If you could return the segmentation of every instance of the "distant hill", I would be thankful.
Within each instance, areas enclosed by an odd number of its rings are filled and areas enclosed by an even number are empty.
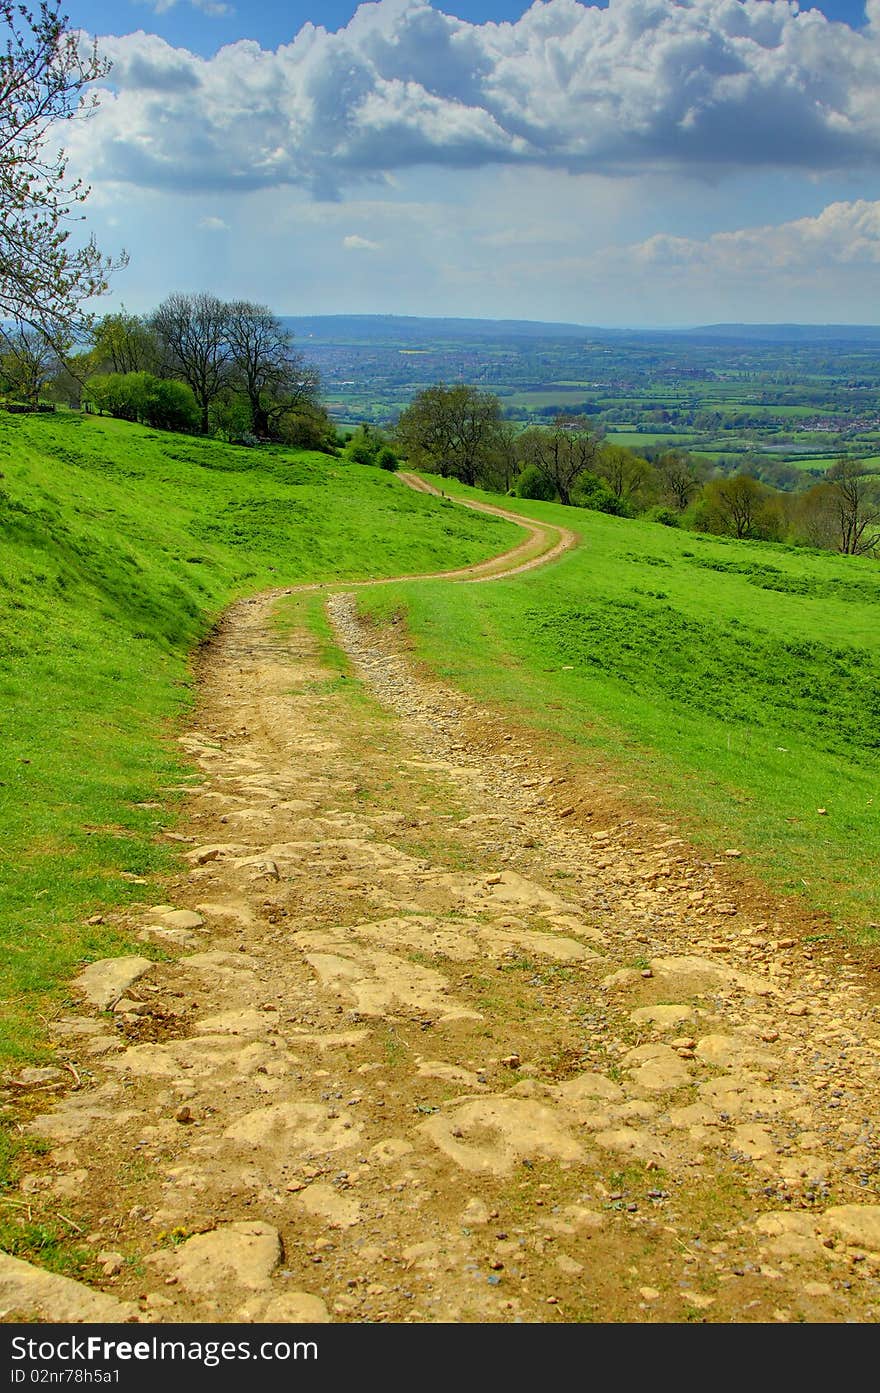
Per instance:
[[[423,342],[427,340],[461,340],[467,338],[551,337],[618,336],[619,332],[567,323],[548,323],[524,320],[495,320],[452,318],[427,318],[389,315],[332,315],[328,316],[283,317],[283,321],[298,338],[312,338],[319,341],[339,343],[390,342]]]
[[[748,340],[768,342],[816,343],[821,342],[880,342],[880,326],[832,324],[821,325],[803,324],[742,324],[732,323],[696,327],[678,331],[661,331],[667,334],[697,338]]]
[[[614,328],[569,323],[506,319],[441,318],[387,315],[329,315],[325,316],[288,316],[283,319],[297,339],[336,344],[399,343],[475,340],[494,340],[515,338],[612,340],[617,341],[672,339],[679,341],[683,338],[789,343],[856,342],[880,342],[880,325],[742,324],[732,323],[664,329]]]

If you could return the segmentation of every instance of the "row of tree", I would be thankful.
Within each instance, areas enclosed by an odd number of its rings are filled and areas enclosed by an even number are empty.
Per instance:
[[[823,479],[802,492],[779,491],[745,471],[726,477],[709,462],[677,448],[659,452],[650,460],[606,439],[586,416],[559,415],[551,424],[518,430],[503,418],[499,399],[472,386],[439,384],[420,392],[401,416],[395,434],[398,452],[416,467],[494,491],[577,505],[623,516],[650,515],[660,522],[734,537],[794,542],[828,548],[852,555],[880,554],[880,474],[874,467],[852,459],[840,459],[827,470]]]
[[[123,312],[104,316],[93,329],[91,346],[72,354],[62,354],[42,331],[22,325],[7,332],[0,360],[0,390],[35,404],[47,390],[94,410],[160,427],[219,434],[232,439],[271,439],[321,448],[335,435],[320,399],[318,373],[294,350],[292,336],[268,307],[245,301],[224,301],[210,294],[173,294],[152,315],[138,316]]]
[[[320,447],[333,432],[320,400],[318,374],[294,349],[292,336],[267,306],[244,301],[225,301],[208,293],[171,295],[149,316],[110,314],[98,323],[87,365],[87,384],[83,400],[103,408],[101,377],[109,372],[122,378],[141,373],[160,380],[174,380],[187,386],[194,409],[184,427],[234,438],[273,439]]]

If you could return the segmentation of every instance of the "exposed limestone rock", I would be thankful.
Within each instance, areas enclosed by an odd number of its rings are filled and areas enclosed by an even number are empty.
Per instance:
[[[4,1319],[33,1320],[55,1323],[109,1323],[130,1321],[137,1316],[137,1306],[92,1289],[80,1282],[41,1270],[28,1262],[0,1253],[0,1314]]]
[[[327,1323],[332,1320],[323,1299],[300,1290],[283,1293],[272,1300],[259,1318],[259,1323],[302,1324]]]
[[[276,1229],[261,1221],[229,1223],[212,1231],[191,1237],[169,1255],[168,1269],[184,1289],[197,1296],[211,1295],[224,1285],[251,1290],[260,1290],[267,1287],[282,1255],[280,1238]]]
[[[465,1170],[501,1175],[509,1174],[516,1162],[525,1158],[538,1157],[573,1162],[584,1158],[583,1147],[574,1140],[564,1122],[555,1111],[541,1104],[524,1099],[494,1095],[484,1099],[467,1101],[449,1113],[430,1118],[419,1125],[419,1129]]]
[[[82,993],[91,1004],[100,1010],[109,1009],[116,1000],[123,996],[130,987],[153,967],[152,961],[143,957],[127,956],[100,960],[91,963],[71,984]]]
[[[821,1232],[840,1239],[847,1243],[874,1253],[880,1253],[880,1205],[846,1205],[832,1208],[825,1212],[819,1224]]]

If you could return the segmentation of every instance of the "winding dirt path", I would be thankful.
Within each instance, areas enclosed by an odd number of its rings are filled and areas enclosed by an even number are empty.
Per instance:
[[[472,510],[503,518],[525,529],[529,534],[528,539],[513,550],[473,566],[422,578],[442,578],[475,582],[504,579],[550,563],[578,544],[577,534],[571,530],[540,522],[498,506],[454,496],[453,501]],[[416,474],[402,470],[397,478],[416,491],[439,497],[447,497],[441,490]]]
[[[162,1321],[875,1320],[880,1298],[877,1101],[880,1090],[880,1013],[863,967],[831,946],[800,935],[796,913],[743,881],[735,854],[697,854],[661,814],[634,813],[622,792],[569,767],[453,690],[418,674],[389,638],[361,626],[347,585],[327,605],[350,674],[328,665],[296,598],[264,597],[234,605],[201,660],[199,710],[181,745],[200,772],[182,821],[182,872],[166,886],[166,902],[120,923],[161,955],[93,963],[73,985],[79,1005],[53,1023],[58,1069],[26,1071],[12,1084],[24,1126],[45,1145],[14,1201],[33,1219],[64,1217],[92,1256],[82,1282],[47,1275],[11,1257],[0,1258],[0,1308],[10,1318]]]

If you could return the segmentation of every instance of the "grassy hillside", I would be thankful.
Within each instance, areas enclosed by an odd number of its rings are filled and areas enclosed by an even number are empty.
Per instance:
[[[749,849],[749,863],[785,889],[799,891],[874,937],[880,914],[880,821],[876,799],[880,766],[880,567],[871,561],[716,538],[547,504],[508,502],[521,513],[577,528],[583,547],[551,567],[491,585],[408,585],[367,593],[361,603],[378,617],[405,608],[419,654],[435,669],[478,696],[510,710],[511,717],[566,737],[584,752],[614,757],[632,786],[678,809],[696,840]]]
[[[516,544],[522,534],[515,526],[415,494],[388,474],[316,455],[279,449],[254,451],[72,414],[32,418],[0,415],[0,930],[0,994],[5,1006],[0,1034],[0,1060],[28,1056],[43,1027],[34,1013],[85,957],[120,949],[112,930],[82,922],[96,911],[153,893],[137,881],[166,865],[170,854],[159,833],[174,820],[165,790],[183,777],[170,736],[192,697],[187,656],[223,606],[236,595],[304,580],[367,577],[440,569],[476,560]]]

